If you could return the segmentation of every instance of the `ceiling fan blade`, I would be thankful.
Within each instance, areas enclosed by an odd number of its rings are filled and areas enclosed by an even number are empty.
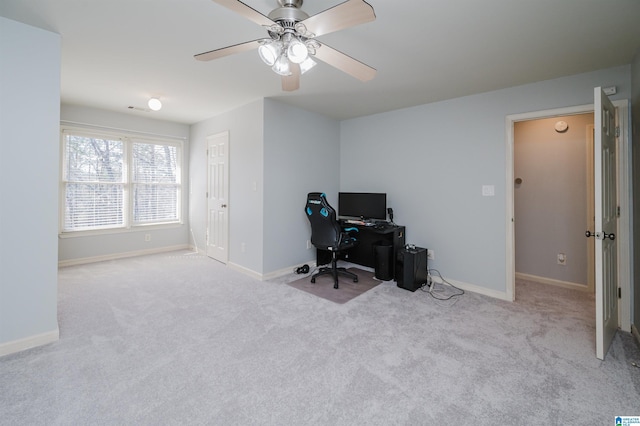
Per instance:
[[[238,0],[213,0],[214,2],[219,4],[227,8],[260,25],[269,27],[275,23],[266,16],[244,3]]]
[[[247,42],[238,44],[194,55],[194,58],[200,61],[208,61],[254,49],[256,49],[260,44],[260,40],[255,40]]]
[[[375,13],[373,7],[364,0],[349,0],[310,17],[302,21],[308,31],[318,36],[372,21],[376,19]]]
[[[337,50],[332,48],[325,44],[321,44],[319,48],[316,50],[315,57],[320,60],[362,81],[368,81],[374,78],[377,70]]]
[[[300,88],[300,77],[301,73],[299,64],[291,63],[290,61],[290,69],[292,74],[288,76],[282,76],[282,91],[294,91]]]

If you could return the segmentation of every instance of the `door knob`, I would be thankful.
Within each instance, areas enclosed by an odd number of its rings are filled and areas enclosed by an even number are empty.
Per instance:
[[[604,239],[608,238],[611,240],[615,240],[615,234],[613,233],[607,234],[606,232],[598,233],[591,233],[588,229],[585,233],[586,238],[591,237],[595,237],[595,238],[604,240]]]
[[[226,204],[222,204],[221,207],[221,208],[225,208],[228,206]]]

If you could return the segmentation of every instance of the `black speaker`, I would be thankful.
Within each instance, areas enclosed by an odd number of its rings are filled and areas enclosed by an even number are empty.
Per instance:
[[[427,282],[427,249],[418,247],[405,247],[398,251],[396,263],[396,276],[397,286],[406,290],[415,291],[420,288],[423,284]]]
[[[374,255],[374,264],[375,278],[385,281],[393,280],[393,246],[391,242],[383,241],[379,241],[373,245]]]

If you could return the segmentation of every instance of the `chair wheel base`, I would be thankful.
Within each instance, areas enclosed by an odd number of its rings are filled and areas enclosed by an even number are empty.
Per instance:
[[[348,271],[343,267],[337,267],[336,264],[337,259],[333,258],[331,267],[323,267],[319,269],[319,271],[311,276],[310,281],[311,283],[315,283],[318,276],[327,275],[332,275],[334,280],[334,290],[339,288],[338,276],[341,275],[352,279],[354,283],[358,283],[358,276],[352,272]]]

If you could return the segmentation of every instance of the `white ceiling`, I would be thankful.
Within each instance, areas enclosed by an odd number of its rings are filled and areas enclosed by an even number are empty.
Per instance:
[[[254,23],[209,0],[1,0],[0,16],[62,34],[62,103],[83,105],[183,123],[195,123],[264,97],[272,98],[338,119],[350,118],[631,63],[634,54],[640,50],[640,0],[369,0],[378,18],[372,22],[323,36],[319,40],[377,69],[376,79],[364,83],[322,62],[302,77],[300,90],[290,93],[281,92],[280,78],[262,63],[255,50],[208,62],[194,61],[194,54],[267,36],[265,31]],[[342,2],[338,0],[305,0],[302,9],[313,15]],[[276,0],[243,0],[250,6],[266,15],[277,6]],[[152,96],[160,97],[164,105],[160,112],[129,110],[128,105],[146,109],[146,100]]]

